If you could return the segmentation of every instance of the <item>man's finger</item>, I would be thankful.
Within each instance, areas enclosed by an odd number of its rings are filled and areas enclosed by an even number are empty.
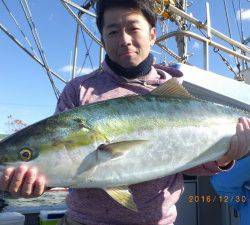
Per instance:
[[[45,177],[43,176],[39,176],[36,180],[34,188],[33,195],[34,197],[38,197],[42,195],[45,189]]]
[[[25,179],[21,189],[21,196],[26,197],[30,197],[32,194],[34,185],[36,180],[37,170],[34,168],[32,168],[28,170],[25,176]]]
[[[0,190],[5,191],[7,191],[11,180],[14,174],[15,170],[15,168],[13,167],[8,167],[10,168],[6,168],[3,172],[2,177],[1,175],[0,186]]]
[[[231,159],[236,159],[238,155],[238,136],[235,134],[231,139],[230,145],[230,149],[229,151],[231,155],[229,155],[233,158]]]
[[[236,127],[237,142],[238,144],[238,158],[239,158],[244,155],[246,154],[246,138],[243,125],[242,123],[238,123]]]
[[[20,192],[23,181],[26,173],[28,169],[25,165],[22,165],[16,169],[14,174],[11,180],[9,188],[9,192],[14,196],[18,196]]]
[[[247,150],[250,151],[250,119],[248,118],[244,118],[243,122],[242,122],[245,133],[246,140]]]
[[[226,166],[223,164],[228,163],[233,160],[236,159],[237,155],[238,143],[237,139],[237,135],[235,135],[231,138],[229,150],[218,160],[217,161],[220,167],[221,166]]]

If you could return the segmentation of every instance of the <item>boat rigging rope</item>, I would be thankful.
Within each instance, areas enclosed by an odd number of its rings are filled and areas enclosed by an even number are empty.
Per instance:
[[[167,25],[165,20],[164,20],[160,22],[161,31],[163,35],[168,33],[168,25]],[[160,62],[166,63],[167,65],[166,61],[167,63],[167,58],[166,54],[163,54],[163,50],[164,51],[161,47],[161,51],[160,56],[161,54]],[[167,46],[167,42],[168,42],[166,38],[164,41],[164,45]]]
[[[102,46],[102,44],[100,40],[99,41],[97,37],[95,37],[95,36],[87,27],[78,17],[74,12],[66,3],[66,2],[63,1],[65,0],[60,0],[62,4],[68,12],[75,20],[80,26],[84,28],[85,32],[93,39],[94,39],[96,43],[100,46]]]
[[[18,23],[16,19],[8,7],[5,1],[3,0],[2,1],[2,2],[9,14],[14,22],[18,29],[21,33],[23,37],[31,49],[34,55],[34,56],[38,58],[34,48],[32,46],[30,42],[25,34]]]
[[[94,40],[92,39],[91,38],[91,42],[88,48],[87,45],[86,39],[84,35],[83,29],[81,26],[81,31],[85,46],[86,50],[85,58],[84,59],[79,73],[80,75],[84,67],[87,57],[88,57],[92,68],[94,71],[94,68],[89,52],[90,54],[90,50]]]
[[[21,5],[27,21],[29,25],[30,29],[34,39],[41,58],[45,66],[45,69],[49,79],[54,92],[57,99],[59,99],[60,93],[55,84],[51,75],[50,71],[45,54],[44,53],[40,39],[34,23],[32,19],[32,15],[27,2],[26,0],[20,0]]]
[[[227,6],[225,0],[223,0],[225,12],[226,16],[228,29],[229,37],[232,38],[231,28],[230,26],[228,13]],[[239,74],[240,72],[240,66],[237,65],[240,65],[239,59],[236,57],[234,57],[235,63],[238,69],[239,69]],[[233,46],[235,45],[231,45],[234,51],[236,51],[235,47]]]
[[[244,39],[243,27],[242,18],[242,11],[243,13],[241,5],[241,0],[239,0],[239,9],[240,23],[241,38],[241,42],[243,43]]]
[[[233,0],[231,0],[233,9],[234,11],[234,13],[236,20],[237,27],[241,41],[242,43],[243,39],[242,34],[240,30],[239,23],[237,19],[237,15],[235,5]],[[241,15],[241,10],[240,13]]]
[[[89,1],[85,1],[85,2],[82,6],[82,8],[86,9],[87,10],[88,10],[92,7],[94,7],[95,3],[99,0],[87,0]],[[85,13],[81,11],[80,12],[79,10],[79,14],[82,15]]]
[[[0,21],[0,30],[4,32],[11,40],[27,54],[40,65],[43,67],[45,67],[43,63],[41,62],[39,58],[34,55],[20,43],[20,41],[4,27],[1,23]],[[57,78],[64,83],[68,83],[66,81],[57,74],[51,70],[50,70],[53,75]]]
[[[222,54],[221,54],[219,49],[214,48],[214,52],[218,54],[226,65],[229,70],[233,73],[234,73],[235,76],[234,79],[239,81],[243,81],[245,80],[244,75],[240,74],[237,74],[234,70],[230,64]],[[237,67],[241,66],[239,64],[238,63]]]
[[[219,49],[215,48],[214,49],[213,51],[218,54],[226,65],[229,70],[233,73],[234,73],[235,77],[233,78],[239,81],[244,81],[244,76],[240,74],[240,65],[239,60],[237,64],[236,62],[236,66],[239,72],[238,74],[236,73],[230,64],[222,54],[221,54]],[[203,34],[202,35],[208,39],[210,39],[210,37],[208,37],[199,27],[199,31]]]
[[[190,65],[191,64],[187,63],[187,59],[185,58],[183,58],[177,55],[168,48],[160,43],[157,43],[157,45],[171,56],[179,62],[181,63]]]

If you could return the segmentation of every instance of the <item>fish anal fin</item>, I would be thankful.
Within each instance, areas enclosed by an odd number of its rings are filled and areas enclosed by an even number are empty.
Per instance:
[[[189,99],[195,99],[195,97],[190,94],[178,81],[176,78],[172,78],[166,82],[152,91],[151,92],[150,94],[154,95],[158,95],[170,97],[179,97]]]
[[[130,192],[128,187],[115,187],[111,188],[105,189],[105,192],[117,202],[127,208],[133,211],[138,211],[137,207],[133,199],[131,192]]]

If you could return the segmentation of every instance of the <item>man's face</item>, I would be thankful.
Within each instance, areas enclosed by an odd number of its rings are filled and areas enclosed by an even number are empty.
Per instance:
[[[106,51],[111,60],[117,63],[121,66],[125,68],[131,68],[139,65],[142,61],[146,59],[150,51],[151,47],[155,43],[156,37],[156,28],[151,28],[145,17],[140,13],[134,10],[122,8],[107,9],[104,14],[104,25],[102,35],[102,40]]]

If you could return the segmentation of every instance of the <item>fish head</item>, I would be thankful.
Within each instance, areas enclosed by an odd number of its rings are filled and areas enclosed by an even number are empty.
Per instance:
[[[0,164],[2,165],[17,166],[17,165],[31,161],[38,157],[40,153],[39,144],[36,143],[34,138],[32,135],[28,135],[27,130],[24,129],[0,141]]]
[[[7,167],[16,167],[20,165],[26,165],[29,167],[37,168],[40,174],[43,174],[46,178],[46,184],[51,187],[58,186],[71,186],[72,180],[83,160],[90,154],[97,149],[99,143],[103,143],[106,141],[105,137],[84,118],[83,115],[74,115],[74,111],[70,111],[64,113],[58,114],[29,126],[19,131],[0,141],[0,177],[3,170]]]
[[[0,141],[0,165],[11,166],[15,167],[21,164],[27,164],[36,166],[38,164],[42,164],[43,169],[46,165],[46,161],[49,162],[52,156],[54,161],[59,161],[58,155],[63,155],[59,152],[64,152],[63,158],[68,157],[68,154],[76,149],[83,148],[89,146],[102,137],[97,132],[91,129],[84,119],[68,114],[61,114],[59,115],[53,116],[44,120],[27,127],[19,131]]]

